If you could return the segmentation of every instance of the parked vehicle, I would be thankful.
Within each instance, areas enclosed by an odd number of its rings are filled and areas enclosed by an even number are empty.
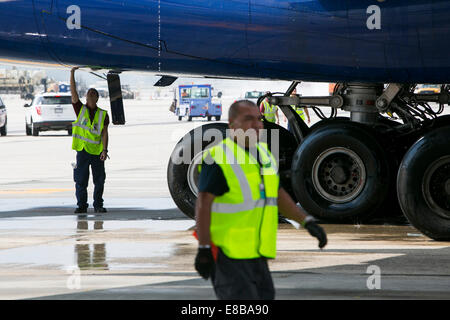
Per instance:
[[[261,91],[248,91],[247,93],[246,91],[244,98],[253,102],[256,104],[259,97],[263,95],[264,95],[265,92]]]
[[[440,93],[441,86],[440,85],[430,84],[420,84],[422,85],[417,85],[415,92],[417,94],[436,94]]]
[[[6,107],[3,102],[1,98],[0,99],[0,135],[2,136],[6,136],[7,134],[7,114]]]
[[[131,91],[126,89],[122,89],[122,98],[125,99],[134,99],[135,95],[134,97],[134,92]]]
[[[68,93],[45,93],[36,96],[32,101],[31,105],[25,104],[24,107],[27,108],[25,119],[25,124],[26,134],[29,135],[38,136],[40,131],[59,130],[67,130],[68,134],[72,135],[72,123],[77,119],[71,102],[71,95]]]
[[[187,117],[189,122],[194,117],[206,117],[209,122],[213,116],[218,122],[220,120],[222,113],[222,104],[220,101],[216,102],[212,101],[212,90],[211,85],[180,85],[177,89],[179,100],[174,99],[175,107],[174,114],[178,116],[178,120],[181,121],[183,117]],[[218,98],[221,98],[221,93],[219,91]]]

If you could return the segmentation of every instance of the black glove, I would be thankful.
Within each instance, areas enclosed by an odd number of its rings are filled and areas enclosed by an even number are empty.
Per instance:
[[[205,279],[205,280],[212,276],[215,270],[215,263],[211,250],[211,248],[199,248],[198,251],[197,255],[195,259],[195,268],[201,277]]]
[[[325,232],[322,227],[321,227],[314,221],[312,220],[305,223],[304,228],[309,232],[311,236],[316,237],[319,241],[319,248],[322,249],[327,243],[327,236]]]

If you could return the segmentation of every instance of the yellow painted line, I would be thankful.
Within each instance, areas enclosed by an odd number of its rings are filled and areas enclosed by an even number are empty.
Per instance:
[[[54,188],[56,189],[36,189],[16,190],[2,190],[1,189],[0,194],[44,194],[53,193],[70,191],[74,191],[74,189]]]
[[[59,68],[63,67],[63,65],[56,63],[38,62],[34,61],[22,60],[8,59],[4,58],[0,58],[0,62],[5,63],[17,64],[26,65],[46,66],[51,67],[55,67]]]

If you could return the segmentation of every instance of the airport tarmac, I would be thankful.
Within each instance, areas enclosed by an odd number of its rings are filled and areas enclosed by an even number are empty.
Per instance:
[[[167,162],[174,146],[185,133],[207,121],[180,122],[168,111],[170,100],[139,101],[125,100],[126,125],[110,127],[110,158],[106,165],[107,178],[104,197],[108,213],[95,216],[91,208],[87,215],[74,216],[75,200],[71,165],[75,160],[75,152],[71,150],[71,138],[64,132],[47,132],[35,137],[25,135],[23,101],[15,97],[2,96],[8,109],[8,137],[0,137],[0,299],[215,299],[211,284],[198,276],[193,266],[197,243],[192,235],[193,220],[187,219],[175,206],[169,195],[166,179]],[[450,299],[450,243],[432,241],[407,224],[380,224],[371,225],[323,225],[328,234],[329,243],[325,250],[318,250],[316,241],[304,230],[297,230],[289,224],[280,224],[278,236],[278,257],[270,262],[278,299]],[[228,106],[232,99],[224,99],[224,106]],[[90,200],[93,189],[91,182],[89,189]],[[99,105],[109,105],[104,99]]]

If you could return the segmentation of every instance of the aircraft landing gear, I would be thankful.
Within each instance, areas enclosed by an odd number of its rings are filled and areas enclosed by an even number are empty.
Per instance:
[[[350,83],[337,85],[333,95],[328,97],[307,97],[291,96],[289,91],[283,96],[269,96],[269,102],[280,106],[301,105],[326,106],[350,111],[350,119],[325,119],[310,128],[310,133],[301,140],[292,163],[292,185],[301,205],[309,213],[325,221],[359,221],[372,215],[377,211],[385,210],[398,201],[404,214],[415,227],[431,238],[437,240],[450,240],[450,116],[437,117],[443,110],[443,105],[450,103],[450,86],[442,86],[439,94],[420,95],[414,93],[415,85],[389,84],[384,90],[381,84]],[[438,110],[431,108],[428,102],[433,102],[440,106]],[[386,113],[391,119],[380,115]]]

